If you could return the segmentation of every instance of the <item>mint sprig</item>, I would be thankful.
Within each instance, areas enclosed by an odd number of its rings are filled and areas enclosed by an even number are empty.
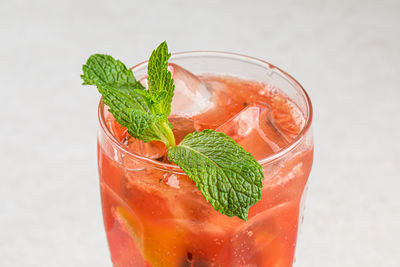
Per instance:
[[[139,82],[135,78],[132,71],[125,66],[121,61],[115,59],[108,55],[95,54],[91,56],[83,67],[83,73],[82,77],[84,84],[97,86],[99,92],[102,94],[104,103],[110,108],[109,110],[120,124],[128,129],[128,133],[135,138],[142,140],[146,142],[153,141],[161,141],[165,143],[167,147],[175,145],[175,139],[172,131],[172,127],[168,120],[172,98],[174,88],[173,81],[170,74],[167,76],[155,86],[154,82],[151,83],[148,90]],[[150,61],[155,61],[167,66],[169,57],[168,50],[165,42],[159,48],[159,52],[152,55]],[[148,72],[148,79],[153,80],[160,76],[156,69]],[[168,54],[161,59],[158,55],[159,53]],[[170,100],[166,101],[162,96],[169,96]]]
[[[213,130],[205,130],[188,134],[177,146],[168,117],[171,111],[171,105],[174,92],[174,84],[171,74],[167,69],[170,56],[166,42],[162,42],[151,55],[148,65],[148,89],[144,88],[135,78],[132,71],[121,62],[108,55],[95,54],[91,56],[83,67],[83,73],[82,78],[85,84],[97,86],[98,90],[102,95],[104,103],[108,106],[118,123],[127,128],[130,135],[145,142],[154,141],[162,141],[168,149],[168,155],[171,161],[176,163],[194,182],[207,201],[218,211],[230,217],[235,216],[247,221],[249,208],[260,200],[263,176],[262,168],[252,155],[246,151],[227,135]]]

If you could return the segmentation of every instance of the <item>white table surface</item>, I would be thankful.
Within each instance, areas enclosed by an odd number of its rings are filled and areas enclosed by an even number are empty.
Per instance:
[[[109,53],[132,65],[146,59],[151,51],[163,40],[167,40],[171,51],[211,49],[237,52],[268,60],[293,75],[308,91],[314,104],[315,162],[310,179],[305,221],[298,246],[296,267],[366,267],[373,266],[400,267],[400,177],[398,169],[400,156],[400,1],[248,1],[119,1],[46,1],[0,0],[0,80],[2,113],[0,132],[0,266],[111,266],[102,223],[96,162],[97,103],[99,95],[94,88],[81,86],[81,66],[90,54],[97,52]]]

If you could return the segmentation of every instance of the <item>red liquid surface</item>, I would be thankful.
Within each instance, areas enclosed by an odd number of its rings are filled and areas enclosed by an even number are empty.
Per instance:
[[[235,217],[227,217],[214,210],[187,176],[168,172],[142,162],[131,155],[116,151],[109,142],[104,140],[100,133],[98,151],[98,157],[104,220],[113,266],[135,267],[146,266],[246,266],[289,267],[293,264],[299,221],[300,204],[312,163],[313,148],[311,142],[303,144],[283,157],[262,167],[265,176],[261,200],[249,209],[249,220],[244,221]],[[202,78],[210,87],[215,88],[215,98],[217,105],[203,114],[191,118],[169,117],[174,127],[174,132],[178,142],[188,133],[195,130],[214,129],[227,133],[259,160],[277,152],[287,145],[300,133],[305,121],[303,114],[290,100],[277,90],[269,88],[262,84],[231,77],[203,76]],[[155,142],[145,144],[128,136],[125,129],[119,126],[110,114],[104,112],[107,126],[114,136],[130,150],[138,154],[161,161],[168,162],[163,144]]]

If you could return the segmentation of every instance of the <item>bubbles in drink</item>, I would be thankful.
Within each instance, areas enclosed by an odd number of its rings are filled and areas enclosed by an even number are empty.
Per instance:
[[[285,243],[282,237],[286,237],[291,240],[296,233],[296,229],[291,225],[287,223],[283,223],[278,220],[279,216],[284,218],[292,216],[296,218],[291,214],[295,214],[296,205],[293,201],[289,201],[276,206],[270,209],[267,209],[259,213],[236,229],[232,236],[231,240],[233,251],[232,264],[235,266],[289,266],[291,257],[292,250],[285,247]]]

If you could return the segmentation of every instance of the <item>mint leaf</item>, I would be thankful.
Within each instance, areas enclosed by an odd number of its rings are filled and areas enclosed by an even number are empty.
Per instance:
[[[80,76],[84,80],[84,84],[93,85],[99,85],[97,84],[112,86],[116,88],[125,89],[129,90],[130,89],[145,89],[140,82],[136,81],[132,71],[125,66],[120,60],[116,60],[112,57],[108,55],[99,54],[95,54],[90,57],[87,61],[86,65],[83,66],[83,75]]]
[[[213,130],[204,130],[201,132],[195,132],[187,135],[178,146],[169,148],[168,154],[169,158],[179,166],[196,184],[196,185],[208,202],[218,211],[231,217],[236,216],[247,221],[249,207],[253,205],[260,200],[263,177],[262,168],[252,155],[246,151],[227,135]]]
[[[158,108],[160,101],[149,91],[144,88],[135,78],[131,70],[129,69],[121,62],[108,55],[95,54],[91,56],[83,67],[83,73],[81,76],[85,84],[97,86],[99,92],[102,94],[104,103],[109,107],[109,110],[120,124],[128,129],[128,133],[135,138],[142,140],[146,142],[153,141],[161,141],[165,143],[167,147],[176,144],[168,118],[169,113],[164,112]]]
[[[168,51],[167,43],[165,41],[161,43],[157,49],[153,51],[150,57],[148,65],[148,73],[149,91],[153,96],[156,103],[155,108],[158,112],[170,115],[171,109],[171,104],[174,93],[174,82],[172,78],[171,72],[168,71],[168,60],[171,55]]]

